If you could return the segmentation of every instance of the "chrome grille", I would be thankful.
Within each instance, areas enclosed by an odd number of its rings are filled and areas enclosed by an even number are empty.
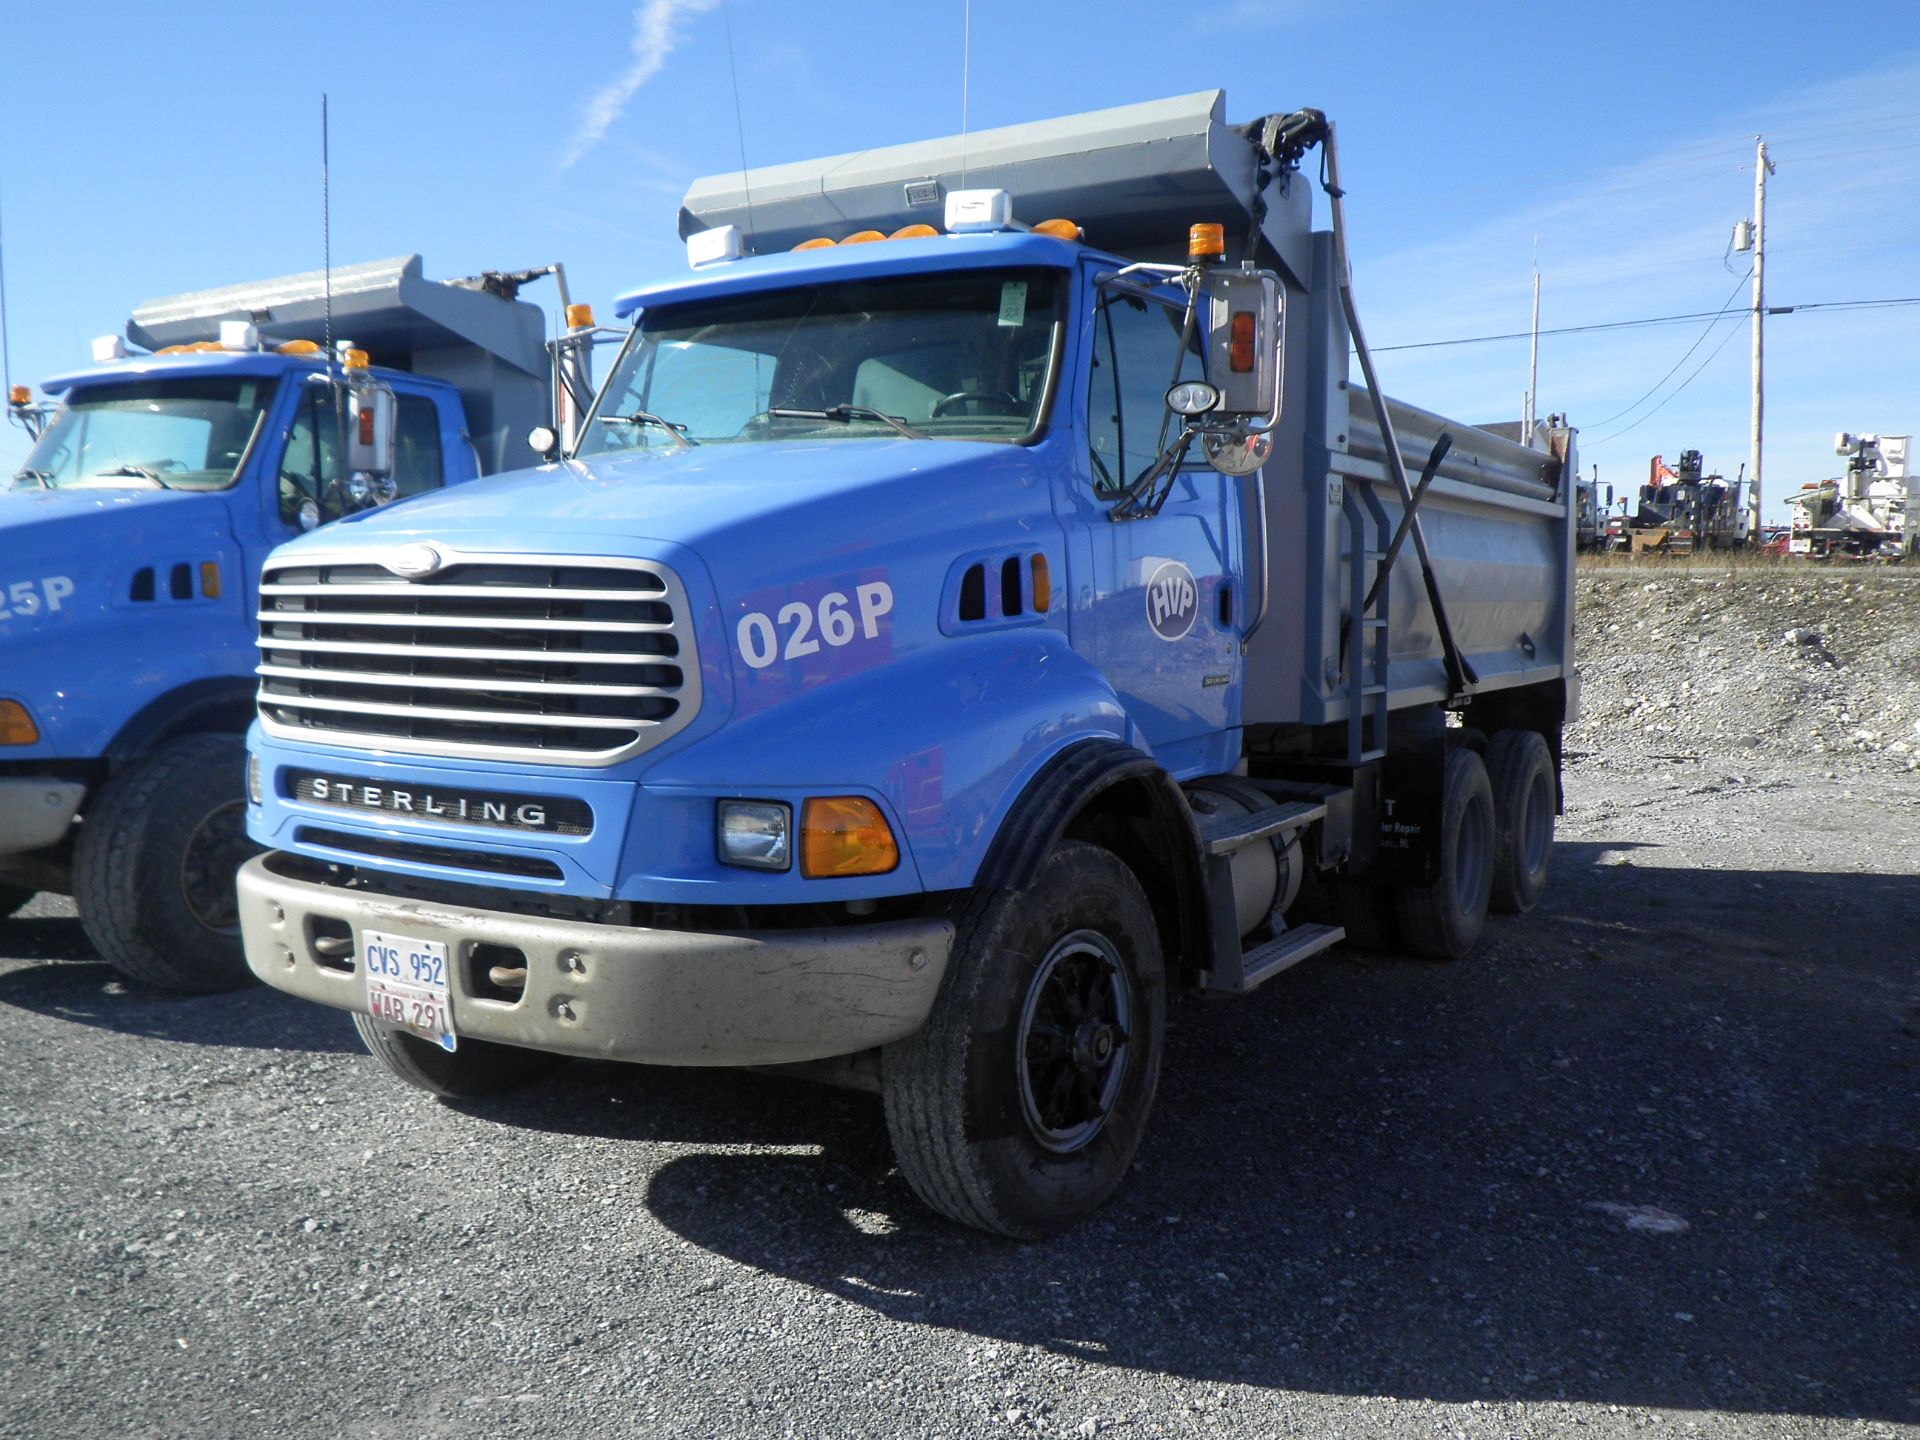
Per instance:
[[[605,765],[653,747],[689,723],[699,707],[699,673],[687,596],[676,574],[655,562],[583,557],[464,555],[440,547],[445,563],[431,575],[408,579],[367,556],[300,556],[268,564],[260,590],[258,707],[264,728],[276,736],[404,753],[517,758],[550,763]]]

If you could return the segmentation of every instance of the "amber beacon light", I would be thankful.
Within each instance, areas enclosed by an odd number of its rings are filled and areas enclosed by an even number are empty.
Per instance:
[[[1191,226],[1189,234],[1189,260],[1199,263],[1217,262],[1224,259],[1225,253],[1224,226],[1217,223],[1199,223]]]

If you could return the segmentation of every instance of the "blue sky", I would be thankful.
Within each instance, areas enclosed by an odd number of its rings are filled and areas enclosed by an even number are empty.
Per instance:
[[[768,164],[957,131],[961,114],[963,0],[700,0],[341,7],[5,1],[0,22],[9,75],[0,93],[0,154],[13,378],[19,382],[72,367],[143,298],[317,267],[320,256],[318,94],[333,96],[333,256],[342,262],[419,251],[435,277],[564,260],[577,297],[597,301],[684,264],[674,217],[687,181],[740,163],[726,33],[730,26],[748,163]],[[1724,256],[1730,226],[1752,208],[1752,136],[1766,133],[1778,167],[1769,191],[1769,304],[1920,296],[1920,6],[1905,0],[1522,4],[1355,0],[1226,0],[1196,5],[972,0],[969,123],[978,128],[1222,85],[1234,120],[1311,103],[1339,122],[1362,316],[1377,347],[1525,330],[1536,236],[1547,329],[1720,309],[1747,266]],[[1651,454],[1696,447],[1729,475],[1747,457],[1748,343],[1744,312],[1708,331],[1703,322],[1543,339],[1539,408],[1569,412],[1604,483],[1637,484]],[[1777,316],[1768,326],[1767,512],[1789,488],[1834,472],[1832,432],[1920,429],[1920,306]],[[1392,394],[1471,421],[1516,417],[1526,382],[1526,341],[1382,351],[1381,375]],[[18,463],[24,436],[0,429],[0,467]]]

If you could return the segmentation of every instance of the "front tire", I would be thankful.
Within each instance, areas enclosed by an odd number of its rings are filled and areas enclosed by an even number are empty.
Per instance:
[[[1447,751],[1438,842],[1440,851],[1435,877],[1424,884],[1403,886],[1397,894],[1402,936],[1409,951],[1431,959],[1457,960],[1469,953],[1485,925],[1496,849],[1493,798],[1484,763],[1472,749],[1457,748]]]
[[[894,1153],[910,1186],[928,1205],[960,1223],[1016,1238],[1036,1238],[1060,1231],[1099,1207],[1121,1183],[1144,1133],[1158,1082],[1165,1025],[1166,975],[1152,908],[1134,873],[1111,851],[1069,840],[1050,850],[1030,885],[1018,893],[976,895],[961,916],[952,959],[929,1021],[917,1034],[885,1048],[881,1089]]]
[[[145,984],[178,992],[207,993],[235,989],[253,983],[242,950],[235,883],[237,868],[258,851],[245,833],[244,746],[238,736],[200,734],[176,738],[117,772],[101,789],[84,814],[74,860],[74,894],[84,931],[97,951],[120,973]]]
[[[1544,891],[1553,841],[1557,795],[1551,755],[1545,740],[1537,731],[1505,730],[1495,733],[1484,755],[1494,802],[1496,846],[1489,907],[1495,913],[1519,915],[1531,911]]]
[[[356,1012],[352,1022],[370,1053],[396,1078],[443,1099],[471,1099],[509,1092],[544,1078],[559,1069],[565,1057],[546,1052],[463,1038],[452,1053],[423,1037]]]

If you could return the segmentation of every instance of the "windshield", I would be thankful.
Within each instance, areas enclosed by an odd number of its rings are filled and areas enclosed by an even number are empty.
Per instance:
[[[669,305],[645,313],[609,379],[576,454],[822,436],[897,439],[904,433],[918,437],[1007,442],[1027,439],[1044,423],[1067,286],[1065,272],[1040,267],[957,272],[831,284]]]
[[[230,485],[260,426],[275,381],[270,378],[201,376],[166,379],[150,378],[76,388],[27,457],[13,482],[15,488],[58,487],[156,488],[210,490]]]

